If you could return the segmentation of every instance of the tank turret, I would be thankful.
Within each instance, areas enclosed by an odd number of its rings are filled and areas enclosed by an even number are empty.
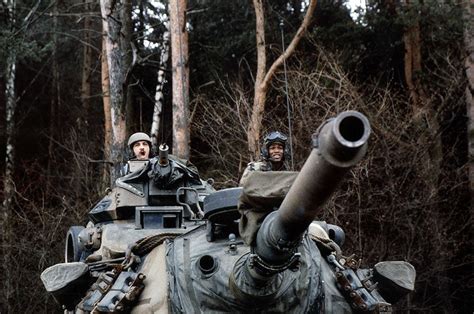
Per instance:
[[[300,172],[253,172],[243,186],[216,191],[211,187],[210,182],[202,180],[193,166],[168,154],[166,146],[161,146],[159,156],[118,180],[115,188],[89,212],[90,221],[86,227],[73,227],[69,230],[66,243],[66,262],[52,266],[43,272],[42,279],[46,288],[65,309],[78,313],[99,312],[165,313],[276,312],[307,313],[348,313],[352,312],[387,313],[391,311],[391,303],[414,289],[415,270],[408,262],[399,261],[378,263],[372,268],[363,269],[355,257],[344,257],[340,249],[345,235],[340,227],[316,221],[325,203],[349,169],[364,157],[370,132],[369,122],[362,114],[354,111],[347,111],[324,123],[312,137],[312,151]],[[250,230],[249,238],[242,235]]]

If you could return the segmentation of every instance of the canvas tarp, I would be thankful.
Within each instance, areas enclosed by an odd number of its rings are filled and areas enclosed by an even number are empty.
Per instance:
[[[243,191],[239,201],[239,210],[242,215],[239,224],[239,231],[242,239],[250,246],[255,239],[257,231],[267,214],[279,207],[299,172],[287,171],[252,171],[246,175],[244,180],[240,180]]]

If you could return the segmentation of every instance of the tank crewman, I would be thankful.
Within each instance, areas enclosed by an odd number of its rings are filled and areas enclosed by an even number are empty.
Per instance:
[[[140,169],[147,164],[149,159],[152,157],[151,146],[151,138],[145,133],[141,132],[137,132],[130,136],[128,142],[128,146],[130,151],[130,155],[129,160],[122,170],[122,175],[125,175],[129,173]]]
[[[243,189],[243,193],[239,200],[239,211],[242,215],[239,224],[239,232],[244,242],[250,245],[254,242],[258,230],[263,220],[268,213],[272,211],[276,204],[273,204],[273,200],[286,191],[293,181],[296,175],[287,173],[270,173],[271,172],[280,172],[289,170],[287,164],[290,158],[289,147],[287,144],[288,139],[286,135],[278,131],[274,131],[269,133],[264,137],[261,149],[261,160],[256,162],[250,162],[246,168],[240,180],[239,184]],[[266,194],[266,197],[254,199],[254,195]],[[269,173],[260,175],[253,171],[269,172]],[[266,182],[269,180],[277,180],[273,182]]]
[[[125,175],[143,168],[143,166],[147,165],[149,160],[155,157],[152,149],[152,145],[151,138],[145,133],[141,132],[137,132],[130,136],[128,142],[128,146],[130,151],[130,155],[129,160],[122,170],[122,175]],[[188,160],[179,158],[171,154],[170,153],[169,158],[170,159],[180,163],[198,174],[198,169]]]
[[[150,158],[151,144],[151,138],[146,134],[142,132],[133,133],[129,138],[128,142],[128,146],[133,155],[129,160],[147,160]]]
[[[250,162],[244,172],[242,176],[241,182],[245,179],[250,171],[285,171],[289,168],[287,164],[290,157],[289,150],[287,143],[288,139],[286,135],[278,131],[274,131],[269,133],[264,137],[263,144],[261,150],[261,160],[256,162]]]
[[[279,131],[274,131],[265,136],[261,150],[262,161],[249,163],[242,176],[240,183],[241,187],[245,184],[251,171],[286,171],[290,169],[287,164],[290,158],[289,148],[287,144],[287,136]],[[242,215],[239,225],[239,232],[246,243],[250,244],[254,241],[258,228],[268,212],[263,212],[260,210],[253,209],[249,211],[243,206],[241,211]],[[313,222],[308,228],[308,232],[312,238],[321,239],[325,241],[329,240],[329,237],[325,230],[317,223]],[[275,185],[277,187],[274,191],[269,189],[269,195],[278,195],[278,186],[287,186],[292,184],[295,177],[288,176],[288,181],[283,181]],[[343,242],[344,235],[342,231],[342,236],[338,232],[338,236],[342,238],[341,242]],[[285,177],[279,177],[280,180]]]

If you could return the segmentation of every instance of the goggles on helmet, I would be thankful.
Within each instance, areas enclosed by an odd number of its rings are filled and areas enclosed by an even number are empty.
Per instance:
[[[290,157],[289,149],[288,145],[286,145],[288,138],[286,135],[278,131],[273,131],[266,135],[264,138],[263,144],[261,148],[261,156],[266,160],[270,159],[268,150],[270,145],[274,143],[279,143],[283,145],[284,149],[284,159],[289,161]]]
[[[277,142],[279,142],[283,144],[286,144],[287,138],[288,140],[287,136],[282,133],[278,131],[274,131],[265,136],[264,141],[264,145],[267,146],[272,143]]]

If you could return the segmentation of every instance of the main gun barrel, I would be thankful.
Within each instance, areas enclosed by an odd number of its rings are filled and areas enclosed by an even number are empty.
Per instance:
[[[370,124],[364,115],[355,111],[347,111],[340,114],[335,118],[329,120],[319,128],[319,132],[313,134],[312,143],[313,149],[282,203],[278,211],[271,213],[264,221],[257,235],[255,253],[267,263],[276,265],[281,264],[289,259],[298,246],[302,236],[310,224],[318,215],[322,209],[324,204],[334,191],[346,172],[354,165],[361,160],[367,149],[367,143],[370,133]]]

